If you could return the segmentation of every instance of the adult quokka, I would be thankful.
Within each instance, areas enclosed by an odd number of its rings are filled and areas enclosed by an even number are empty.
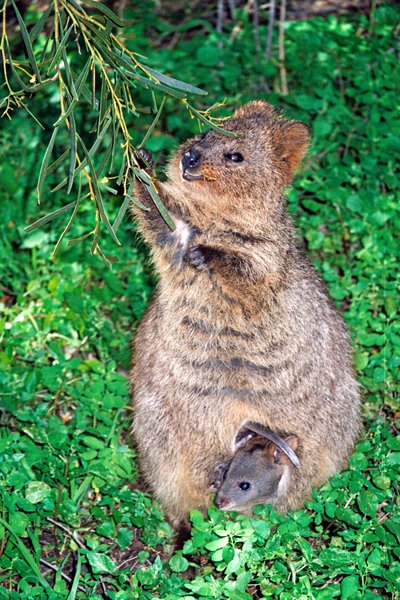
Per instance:
[[[215,466],[233,457],[235,435],[246,421],[255,421],[276,432],[295,432],[302,467],[294,470],[285,493],[277,496],[275,504],[280,511],[300,506],[310,494],[312,486],[318,486],[346,464],[359,431],[359,390],[353,374],[348,334],[314,268],[297,245],[294,227],[283,194],[307,149],[310,129],[304,124],[282,118],[268,103],[256,101],[239,108],[223,127],[239,136],[227,137],[212,130],[184,143],[170,160],[166,183],[157,183],[158,192],[177,225],[175,231],[170,230],[154,206],[145,186],[137,181],[136,195],[151,211],[133,208],[141,233],[150,246],[160,282],[136,334],[132,375],[134,406],[133,430],[144,476],[175,526],[185,522],[190,509],[208,507]]]

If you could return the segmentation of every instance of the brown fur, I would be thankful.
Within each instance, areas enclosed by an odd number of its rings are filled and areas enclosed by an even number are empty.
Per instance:
[[[309,495],[312,486],[318,486],[346,464],[359,430],[359,392],[352,372],[348,334],[313,267],[296,245],[294,227],[286,210],[283,192],[306,151],[309,135],[307,126],[281,118],[268,103],[254,102],[240,108],[224,127],[242,136],[232,139],[213,131],[184,143],[169,163],[167,183],[157,183],[158,192],[178,225],[175,232],[170,231],[156,210],[143,183],[136,186],[139,199],[151,208],[151,212],[133,209],[143,236],[151,246],[154,263],[160,277],[158,289],[137,331],[132,376],[135,412],[133,428],[144,475],[174,524],[185,519],[190,509],[208,507],[214,466],[233,456],[231,441],[246,420],[257,421],[275,431],[293,431],[300,441],[302,467],[294,472],[288,492],[277,505],[281,511],[300,506]],[[202,164],[190,171],[202,179],[184,180],[179,166],[185,151],[199,151]],[[239,151],[245,160],[234,163],[224,155]]]

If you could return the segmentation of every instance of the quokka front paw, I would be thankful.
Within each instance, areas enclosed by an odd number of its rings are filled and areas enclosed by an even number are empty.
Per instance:
[[[135,156],[141,168],[142,168],[147,171],[153,171],[154,165],[154,161],[151,152],[146,149],[142,147],[143,148],[139,148],[136,153],[135,151]]]
[[[186,253],[184,258],[190,265],[199,270],[208,270],[208,264],[209,256],[207,250],[204,246],[198,245],[189,248]]]

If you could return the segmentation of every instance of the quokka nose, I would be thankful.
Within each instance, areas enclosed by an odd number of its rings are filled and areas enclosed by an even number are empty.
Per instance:
[[[188,168],[193,168],[198,167],[200,163],[201,155],[199,151],[195,149],[188,149],[183,155],[181,163],[184,170]]]

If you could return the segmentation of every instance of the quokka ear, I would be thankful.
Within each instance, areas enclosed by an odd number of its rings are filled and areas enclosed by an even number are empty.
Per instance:
[[[310,130],[309,126],[301,122],[295,121],[282,121],[280,134],[280,138],[277,145],[277,153],[280,160],[287,166],[288,176],[291,177],[298,167],[305,155],[309,144],[310,136]]]
[[[234,114],[234,118],[258,117],[262,118],[263,117],[271,119],[272,118],[276,118],[280,115],[275,110],[273,106],[266,102],[261,100],[257,100],[246,104],[240,107],[236,110]]]

